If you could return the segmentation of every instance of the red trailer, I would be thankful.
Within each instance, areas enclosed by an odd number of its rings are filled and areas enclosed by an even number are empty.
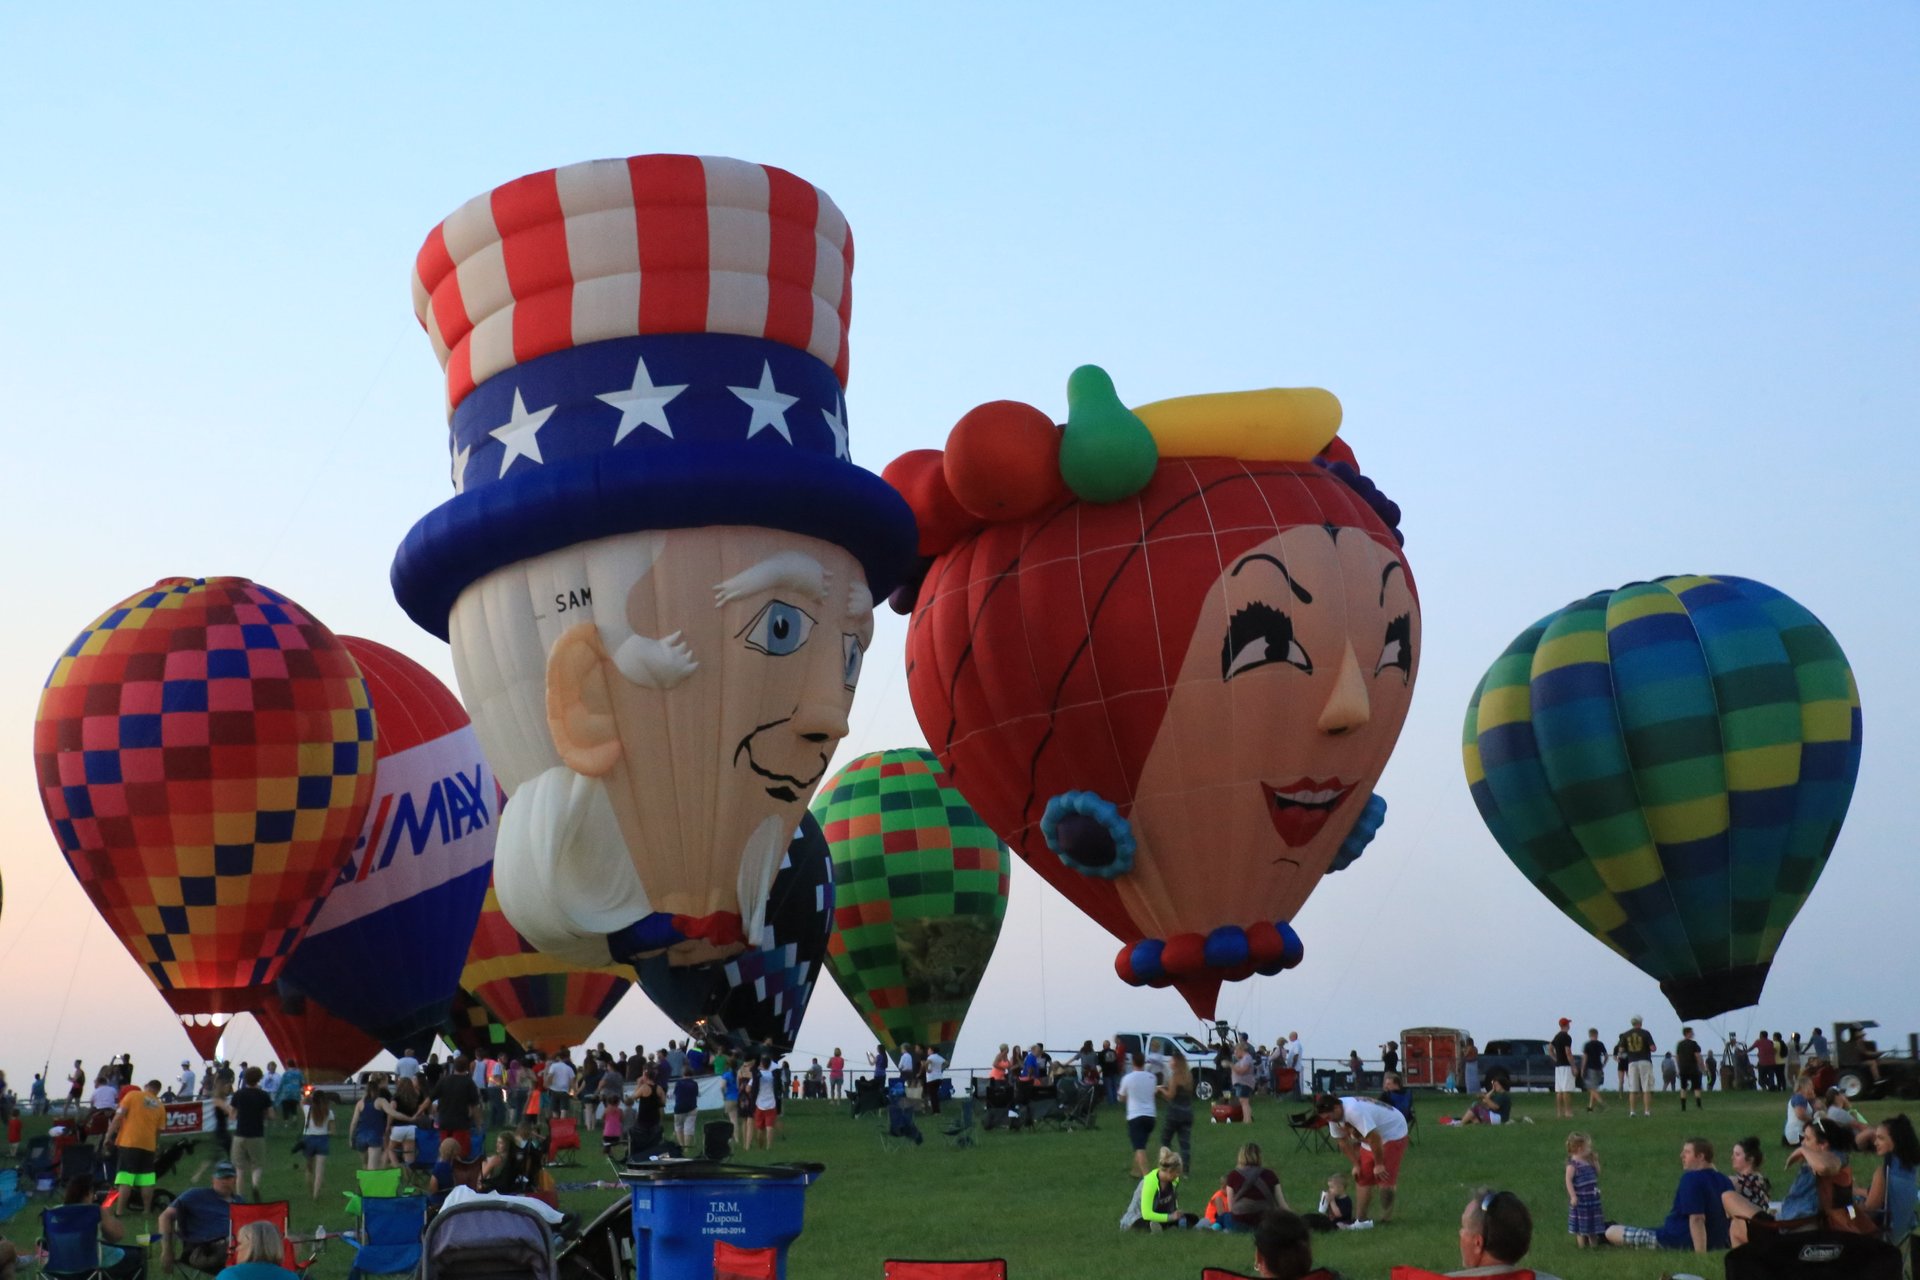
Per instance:
[[[1444,1088],[1457,1079],[1467,1034],[1461,1029],[1438,1027],[1421,1027],[1403,1030],[1401,1034],[1402,1068],[1405,1083],[1410,1088]]]

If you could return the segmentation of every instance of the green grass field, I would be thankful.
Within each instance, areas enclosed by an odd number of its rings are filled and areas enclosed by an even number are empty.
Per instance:
[[[884,1152],[875,1116],[850,1121],[845,1109],[811,1101],[789,1105],[782,1142],[747,1159],[818,1161],[827,1169],[807,1195],[806,1230],[789,1257],[791,1280],[880,1280],[882,1259],[1004,1256],[1016,1280],[1196,1277],[1204,1264],[1253,1270],[1249,1238],[1210,1232],[1120,1233],[1116,1224],[1134,1183],[1123,1125],[1109,1108],[1095,1131],[980,1134],[974,1149],[954,1149],[938,1134],[946,1117],[928,1117],[925,1146]],[[1682,1113],[1672,1095],[1656,1095],[1656,1116],[1629,1119],[1617,1097],[1603,1114],[1556,1122],[1548,1095],[1520,1095],[1514,1113],[1534,1121],[1498,1128],[1440,1126],[1434,1122],[1458,1099],[1420,1095],[1420,1134],[1405,1161],[1399,1205],[1391,1226],[1319,1237],[1315,1258],[1357,1280],[1382,1280],[1397,1261],[1446,1270],[1459,1265],[1456,1239],[1460,1212],[1471,1190],[1487,1185],[1520,1193],[1536,1214],[1533,1264],[1571,1280],[1652,1280],[1669,1271],[1719,1275],[1720,1261],[1618,1250],[1579,1250],[1565,1231],[1564,1140],[1573,1128],[1591,1131],[1603,1163],[1602,1190],[1610,1219],[1654,1226],[1665,1216],[1679,1171],[1678,1146],[1690,1135],[1708,1136],[1722,1154],[1741,1136],[1757,1133],[1769,1147],[1769,1172],[1782,1184],[1776,1162],[1783,1095],[1713,1095],[1705,1113]],[[1294,1208],[1311,1209],[1328,1174],[1346,1169],[1340,1156],[1301,1153],[1284,1119],[1289,1107],[1262,1098],[1252,1127],[1199,1124],[1194,1135],[1194,1173],[1183,1185],[1182,1206],[1199,1211],[1247,1138],[1260,1142]],[[272,1135],[266,1195],[292,1199],[295,1232],[308,1235],[318,1223],[335,1233],[349,1225],[340,1194],[351,1182],[348,1158],[331,1159],[323,1199],[311,1202],[287,1152],[296,1134],[290,1125]],[[311,1273],[318,1280],[339,1280],[350,1269],[351,1249],[330,1243]],[[609,1189],[565,1193],[565,1206],[587,1219],[622,1193]],[[562,1182],[612,1178],[612,1170],[594,1150],[575,1168],[554,1171]],[[37,1233],[37,1203],[0,1229],[24,1245]],[[178,1190],[207,1151],[203,1145],[165,1185]]]

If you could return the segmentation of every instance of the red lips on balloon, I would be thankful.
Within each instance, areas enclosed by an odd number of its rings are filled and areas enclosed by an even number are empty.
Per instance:
[[[1337,439],[1338,402],[1324,392],[1262,392],[1194,397],[1127,411],[1098,370],[1082,370],[1069,385],[1070,421],[1049,440],[1036,436],[1033,410],[974,412],[957,427],[945,453],[909,454],[887,472],[920,514],[926,573],[912,604],[908,684],[923,732],[967,801],[1045,878],[1126,944],[1115,967],[1130,983],[1178,987],[1200,1015],[1211,1017],[1219,983],[1298,964],[1302,947],[1290,921],[1350,838],[1362,844],[1379,821],[1373,794],[1411,699],[1420,639],[1419,599],[1394,526],[1399,512],[1359,475]],[[1024,474],[1035,466],[1056,466],[1068,493]]]

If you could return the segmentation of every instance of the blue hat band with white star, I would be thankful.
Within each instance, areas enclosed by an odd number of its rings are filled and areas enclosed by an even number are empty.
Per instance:
[[[513,367],[477,387],[454,411],[451,428],[455,496],[415,524],[391,568],[396,598],[419,625],[444,639],[451,605],[468,585],[498,568],[580,542],[637,530],[732,525],[778,528],[834,542],[861,560],[876,599],[890,593],[908,568],[916,540],[911,512],[890,485],[850,462],[842,388],[830,367],[805,352],[774,342],[739,335],[693,333],[625,337],[558,351]]]
[[[476,388],[456,409],[450,423],[455,492],[471,492],[525,470],[607,450],[668,449],[691,443],[730,443],[777,453],[818,452],[848,460],[848,435],[840,385],[829,366],[806,353],[780,343],[736,335],[693,333],[619,338],[555,352],[507,370]]]

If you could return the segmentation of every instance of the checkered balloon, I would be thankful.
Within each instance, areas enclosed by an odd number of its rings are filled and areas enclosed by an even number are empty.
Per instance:
[[[114,606],[81,632],[58,659],[44,687],[34,728],[34,760],[43,807],[68,864],[105,920],[175,1007],[184,1012],[208,988],[227,993],[213,1004],[245,1007],[243,990],[271,983],[305,930],[360,831],[373,790],[375,723],[365,685],[353,658],[329,629],[284,596],[244,578],[166,579]]]

